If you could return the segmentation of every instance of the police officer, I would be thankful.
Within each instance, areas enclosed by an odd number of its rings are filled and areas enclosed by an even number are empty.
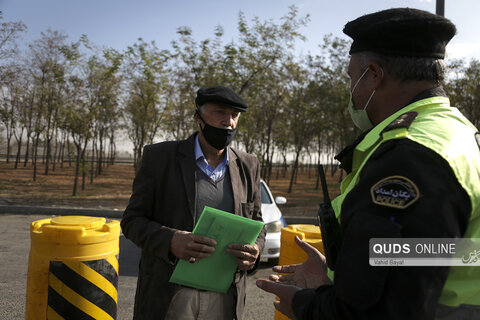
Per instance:
[[[311,246],[297,239],[297,243],[308,253],[309,259],[301,265],[273,268],[288,274],[257,281],[259,287],[280,296],[280,302],[276,302],[276,308],[293,318],[310,319],[480,319],[480,267],[448,267],[444,266],[414,267],[374,267],[369,265],[369,239],[374,238],[480,238],[480,156],[477,130],[456,108],[451,106],[441,84],[446,72],[443,60],[446,45],[456,33],[456,27],[448,19],[423,11],[405,8],[396,8],[365,15],[346,24],[343,31],[353,39],[348,73],[351,79],[351,96],[348,108],[355,125],[363,131],[362,135],[336,157],[348,174],[341,185],[342,194],[333,201],[333,207],[340,220],[341,242],[335,263],[334,283],[327,279],[325,258]]]

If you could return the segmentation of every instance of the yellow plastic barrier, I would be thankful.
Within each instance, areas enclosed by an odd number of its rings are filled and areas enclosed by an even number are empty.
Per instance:
[[[27,280],[26,319],[67,319],[71,318],[82,319],[116,319],[117,307],[118,260],[119,248],[120,222],[115,220],[108,221],[104,218],[81,216],[62,216],[51,219],[45,219],[32,222],[30,227],[31,243]]]
[[[320,252],[324,253],[323,245],[319,226],[298,224],[296,225],[289,225],[281,230],[281,244],[279,261],[279,265],[286,265],[302,263],[307,260],[307,255],[295,242],[294,238],[297,236],[302,240],[308,243],[319,250]],[[276,310],[274,320],[284,320],[291,319]]]

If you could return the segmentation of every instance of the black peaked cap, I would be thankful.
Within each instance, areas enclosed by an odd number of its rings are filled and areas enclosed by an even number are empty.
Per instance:
[[[205,88],[200,88],[197,92],[197,96],[195,102],[197,107],[201,106],[206,103],[215,103],[232,107],[244,113],[248,107],[246,102],[230,88],[222,86],[212,86]]]
[[[353,41],[349,54],[366,51],[370,51],[382,54],[400,56],[425,57],[429,57],[441,59],[445,58],[445,48],[447,44],[456,33],[456,27],[451,21],[443,17],[429,12],[416,9],[406,8],[394,8],[365,15],[347,23],[342,31],[354,40]]]

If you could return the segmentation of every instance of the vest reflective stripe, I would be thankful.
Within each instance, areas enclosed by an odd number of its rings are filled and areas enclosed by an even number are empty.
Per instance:
[[[470,198],[472,209],[470,220],[465,234],[465,238],[480,238],[480,151],[473,134],[478,130],[455,108],[450,107],[449,99],[444,97],[434,97],[414,102],[389,117],[373,128],[357,146],[353,156],[352,171],[341,183],[341,195],[331,201],[336,214],[339,218],[342,204],[346,196],[355,186],[359,182],[360,173],[370,157],[381,144],[392,139],[407,138],[425,146],[440,155],[448,162],[461,186],[465,189]],[[465,267],[452,267],[438,303],[453,307],[463,304],[480,306],[480,267]],[[403,128],[394,129],[381,134],[385,127],[402,114],[411,111],[415,111],[419,113],[408,130]]]

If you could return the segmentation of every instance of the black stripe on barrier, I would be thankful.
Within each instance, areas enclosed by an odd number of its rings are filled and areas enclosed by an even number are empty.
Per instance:
[[[48,305],[56,312],[65,319],[74,320],[96,320],[90,316],[82,311],[65,299],[58,293],[50,287],[48,289]]]
[[[83,263],[91,268],[96,271],[111,283],[117,290],[118,288],[118,277],[117,273],[115,269],[107,260],[103,259],[99,260],[85,261]]]
[[[114,319],[116,319],[117,307],[116,303],[111,297],[95,284],[84,278],[60,261],[50,261],[50,272],[71,289],[84,298],[88,300],[103,310]]]

